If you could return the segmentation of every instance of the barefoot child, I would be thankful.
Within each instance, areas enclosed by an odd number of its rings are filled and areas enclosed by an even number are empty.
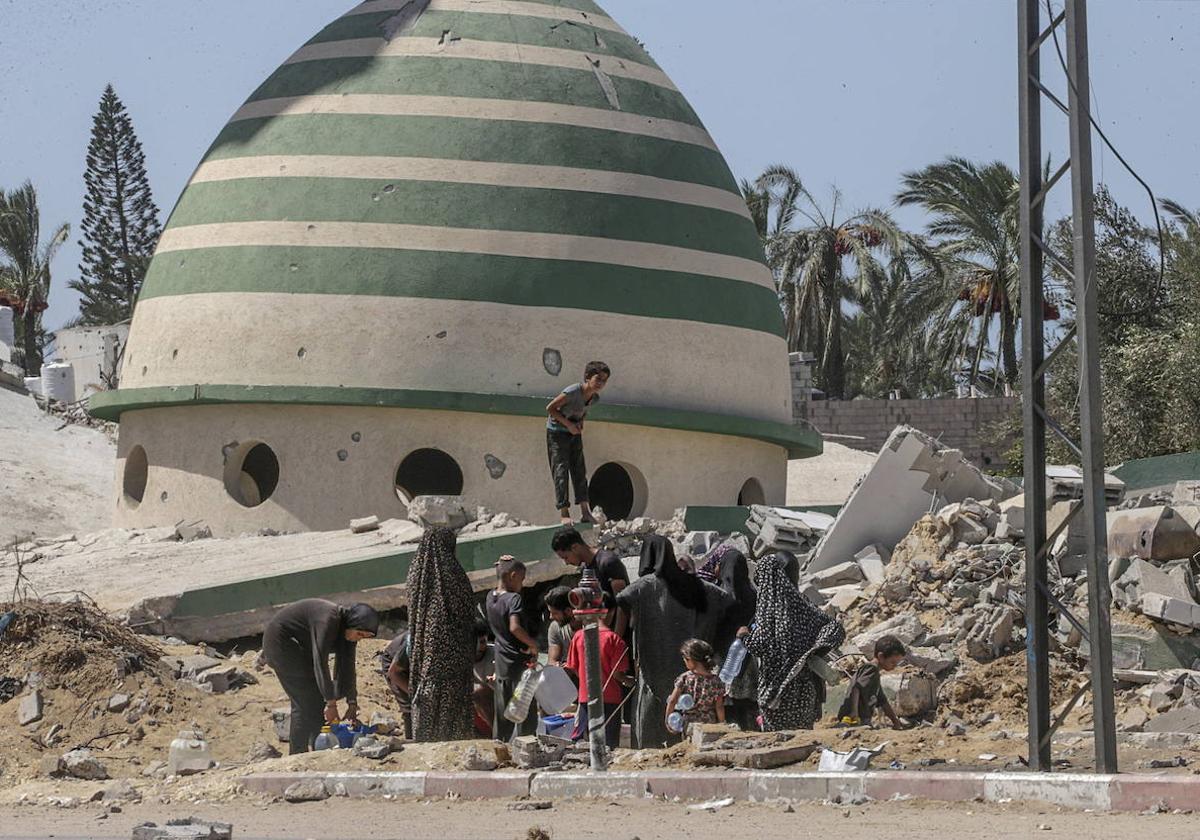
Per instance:
[[[581,509],[581,522],[594,522],[588,497],[588,485],[582,435],[584,421],[589,408],[597,401],[610,376],[610,369],[604,362],[593,361],[586,364],[583,382],[570,385],[547,405],[547,446],[550,468],[555,488],[556,504],[563,525],[571,525],[569,485],[573,485],[575,500]]]
[[[876,707],[882,709],[896,730],[906,728],[894,712],[882,688],[881,681],[881,672],[894,670],[907,653],[903,644],[895,636],[887,635],[880,638],[875,644],[873,660],[862,665],[855,675],[849,692],[838,713],[839,723],[850,726],[862,724],[870,725]]]
[[[680,697],[686,694],[694,698],[693,708],[685,711],[681,710],[686,723],[725,723],[725,688],[714,671],[715,666],[714,651],[708,643],[697,639],[690,639],[683,644],[681,649],[686,671],[677,678],[673,691],[666,705],[666,716],[668,720],[675,710]]]

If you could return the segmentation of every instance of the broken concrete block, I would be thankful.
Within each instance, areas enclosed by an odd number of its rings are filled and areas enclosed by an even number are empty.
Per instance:
[[[110,697],[107,706],[109,713],[119,713],[126,710],[130,703],[130,696],[121,692]]]
[[[1011,641],[1012,633],[1017,615],[1015,610],[1005,605],[993,609],[975,622],[965,637],[968,655],[979,661],[987,661],[993,659],[1003,651]]]
[[[863,577],[868,583],[878,585],[884,582],[886,575],[886,568],[891,559],[890,552],[879,546],[869,546],[855,554],[855,561],[861,570]]]
[[[196,676],[195,681],[202,686],[208,686],[212,693],[217,694],[224,693],[230,690],[238,673],[238,667],[230,665],[226,665],[208,669]]]
[[[1124,570],[1112,581],[1113,597],[1118,605],[1128,608],[1139,609],[1143,597],[1150,593],[1188,601],[1192,600],[1189,576],[1185,568],[1182,576],[1174,576],[1153,563],[1139,558],[1133,558],[1127,561],[1115,560],[1110,565],[1110,570],[1119,570],[1124,564]]]
[[[19,725],[24,726],[40,721],[43,716],[43,708],[44,702],[41,690],[35,689],[22,697],[18,706],[17,719]]]
[[[1118,717],[1117,722],[1117,727],[1119,731],[1134,732],[1142,732],[1150,720],[1150,715],[1143,709],[1139,707],[1133,707]]]
[[[349,527],[351,532],[357,534],[378,530],[380,526],[380,521],[378,516],[373,515],[367,517],[351,520]]]
[[[933,675],[937,676],[958,664],[958,660],[952,651],[944,652],[935,647],[910,647],[906,656],[906,660],[916,667]]]
[[[424,527],[439,526],[458,530],[475,519],[474,505],[468,509],[463,498],[459,496],[426,495],[415,497],[408,505],[408,515],[410,520]]]
[[[1068,466],[1046,465],[1047,485],[1047,498],[1054,502],[1082,499],[1083,493],[1082,471],[1077,466]],[[1124,481],[1107,472],[1104,477],[1106,507],[1113,507],[1121,503],[1124,498],[1126,487]]]
[[[106,768],[101,762],[94,758],[90,750],[86,749],[78,749],[65,753],[62,757],[62,766],[65,773],[74,778],[89,780],[104,780],[109,778]]]
[[[140,802],[142,798],[141,793],[127,780],[120,780],[101,791],[101,801],[108,802]]]
[[[247,763],[253,763],[275,759],[281,757],[280,751],[273,746],[264,742],[255,742],[250,748],[247,753],[246,758]]]
[[[278,741],[286,744],[289,740],[291,710],[287,707],[273,709],[271,714],[274,731]]]
[[[45,755],[39,760],[38,771],[38,776],[55,777],[63,775],[66,771],[62,757],[57,755]]]
[[[376,760],[380,760],[388,756],[392,750],[389,740],[382,740],[370,735],[357,738],[353,745],[352,750],[353,755]]]
[[[198,521],[190,523],[179,523],[175,528],[171,536],[176,539],[182,542],[190,542],[195,540],[212,538],[212,532],[210,527],[202,521]]]
[[[958,542],[968,545],[981,545],[990,535],[989,529],[984,524],[969,516],[959,515],[953,520],[954,537]]]
[[[465,770],[478,772],[494,770],[499,766],[494,754],[484,754],[475,746],[469,746],[464,753],[463,764]]]
[[[197,676],[205,671],[218,666],[222,664],[220,660],[216,658],[202,654],[195,654],[180,658],[180,675],[185,678],[189,678]]]
[[[808,571],[817,571],[839,563],[870,545],[895,546],[902,540],[917,521],[937,504],[959,502],[969,499],[998,501],[1015,495],[1018,488],[1009,481],[988,476],[964,459],[961,452],[945,448],[931,437],[907,426],[900,426],[889,437],[870,472],[860,481],[835,521],[814,550]]]
[[[144,823],[134,828],[132,834],[132,840],[232,840],[233,829],[231,824],[205,821],[193,817],[187,819],[170,821],[164,826],[159,826],[154,823]]]
[[[856,562],[851,561],[835,565],[809,575],[809,580],[819,589],[824,590],[839,586],[856,584],[860,583],[865,579],[863,573]]]
[[[909,671],[885,673],[881,678],[881,683],[897,715],[903,717],[920,717],[936,709],[937,682],[933,677]]]
[[[1151,719],[1145,727],[1145,731],[1162,733],[1171,732],[1200,733],[1200,707],[1189,705],[1178,707]]]
[[[865,598],[865,594],[861,586],[847,585],[821,590],[821,594],[828,599],[827,603],[840,612],[846,612],[861,600]]]
[[[1162,561],[1189,558],[1200,550],[1200,537],[1192,526],[1169,506],[1158,506],[1147,508],[1109,512],[1107,517],[1108,527],[1108,552],[1110,557],[1136,557],[1148,560]]]
[[[826,598],[815,586],[808,582],[802,581],[799,586],[799,590],[802,597],[806,599],[811,604],[819,608],[824,606],[827,600]]]
[[[924,626],[916,616],[909,614],[902,614],[887,620],[858,635],[852,640],[852,644],[865,656],[873,655],[875,643],[884,636],[889,635],[895,636],[907,647],[911,647],[915,642],[920,641],[926,632]]]
[[[699,558],[708,554],[720,541],[720,534],[715,531],[694,531],[686,534],[684,538],[684,548],[689,557]]]
[[[293,803],[320,801],[329,798],[330,793],[324,780],[320,778],[308,778],[296,782],[286,788],[284,792],[285,801]]]
[[[1167,596],[1154,592],[1142,594],[1139,604],[1142,613],[1147,616],[1167,622],[1200,629],[1200,605],[1193,601]]]

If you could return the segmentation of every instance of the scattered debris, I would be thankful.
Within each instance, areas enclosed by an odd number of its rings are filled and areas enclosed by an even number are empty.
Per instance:
[[[232,824],[205,821],[195,817],[185,819],[168,821],[164,827],[148,822],[133,828],[132,840],[232,840],[233,834]]]
[[[724,798],[711,800],[701,803],[689,805],[688,809],[692,811],[699,811],[714,812],[733,805],[736,800],[732,797],[726,797]]]
[[[351,532],[357,534],[378,530],[380,526],[380,521],[378,516],[372,515],[367,517],[351,520],[349,526]]]
[[[285,801],[292,803],[322,801],[330,797],[330,793],[324,780],[320,778],[306,778],[292,784],[285,789],[283,797]]]

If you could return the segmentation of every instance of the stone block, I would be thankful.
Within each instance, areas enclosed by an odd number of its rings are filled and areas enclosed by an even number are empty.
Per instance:
[[[379,529],[380,523],[378,516],[373,515],[367,517],[351,520],[349,526],[351,532],[357,534],[371,532]]]
[[[185,678],[195,677],[205,671],[218,666],[222,664],[221,660],[213,657],[202,654],[195,654],[180,658],[180,675]]]
[[[391,746],[388,740],[377,739],[373,736],[365,736],[358,739],[354,744],[352,750],[353,755],[374,760],[380,760],[388,756],[391,752]]]
[[[35,689],[21,697],[17,711],[17,720],[19,725],[24,726],[40,721],[43,716],[43,708],[44,702],[41,690]]]
[[[937,676],[958,664],[957,656],[950,650],[944,652],[936,647],[910,647],[906,656],[906,660],[916,667],[933,675]]]
[[[324,779],[317,777],[298,780],[287,787],[282,795],[286,802],[296,803],[322,801],[329,798],[330,792]]]
[[[845,585],[857,584],[863,582],[864,575],[857,562],[850,561],[826,568],[809,576],[809,581],[822,590]]]
[[[126,710],[130,703],[130,698],[128,694],[118,693],[110,697],[107,704],[107,708],[110,713],[119,713]]]
[[[1167,622],[1194,628],[1200,628],[1200,605],[1193,601],[1167,596],[1154,592],[1149,592],[1142,595],[1139,603],[1142,613],[1147,616]]]
[[[110,778],[104,765],[93,756],[89,749],[78,749],[65,753],[62,757],[62,764],[63,772],[74,778],[89,780],[104,780]]]
[[[897,637],[907,648],[922,639],[926,632],[924,626],[916,616],[909,614],[902,614],[889,619],[854,637],[852,644],[864,655],[869,656],[873,654],[874,646],[877,640],[886,635],[891,635]]]
[[[229,823],[209,822],[192,817],[185,819],[168,821],[164,826],[159,826],[154,823],[144,823],[135,827],[132,833],[132,840],[233,840],[233,827]]]
[[[232,688],[238,675],[238,667],[231,665],[226,665],[208,669],[199,674],[195,679],[200,686],[208,686],[210,691],[215,694],[225,693]]]
[[[474,507],[468,508],[463,498],[459,496],[426,495],[414,498],[408,505],[408,515],[410,520],[424,527],[441,526],[458,530],[476,518]]]
[[[847,612],[857,603],[866,597],[862,586],[852,585],[845,585],[822,590],[820,594],[827,599],[828,604],[840,612]]]
[[[886,568],[890,560],[890,552],[879,546],[869,546],[855,554],[855,560],[859,567],[866,582],[878,585],[883,583],[886,576]]]
[[[289,737],[291,710],[287,707],[274,709],[271,714],[274,731],[278,741],[285,743],[289,742]]]

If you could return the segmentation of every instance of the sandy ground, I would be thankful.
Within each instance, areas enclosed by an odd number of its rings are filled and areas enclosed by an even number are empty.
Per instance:
[[[1187,815],[1106,815],[1070,812],[1029,803],[1001,806],[918,803],[882,803],[853,807],[815,805],[785,806],[737,804],[712,812],[697,812],[679,803],[590,801],[558,803],[548,810],[516,811],[504,802],[427,801],[358,802],[331,799],[317,804],[258,806],[246,802],[194,807],[143,803],[103,818],[99,804],[67,812],[27,807],[0,810],[0,838],[129,838],[132,828],[145,820],[161,824],[171,817],[192,816],[232,823],[238,840],[258,838],[404,838],[408,840],[458,840],[468,838],[507,840],[726,840],[733,835],[760,840],[806,838],[857,838],[911,840],[939,835],[969,836],[974,840],[1029,840],[1062,837],[1119,840],[1152,834],[1158,840],[1179,840],[1196,837],[1198,817]]]
[[[788,470],[787,501],[788,506],[817,505],[840,505],[844,503],[860,477],[870,470],[876,459],[875,454],[852,449],[841,444],[826,440],[823,454],[814,458],[790,461]]]
[[[61,429],[62,420],[42,414],[31,397],[0,388],[0,541],[9,542],[15,536],[33,534],[50,537],[65,533],[87,533],[110,527],[111,489],[114,475],[115,445],[101,430],[72,425]]]

